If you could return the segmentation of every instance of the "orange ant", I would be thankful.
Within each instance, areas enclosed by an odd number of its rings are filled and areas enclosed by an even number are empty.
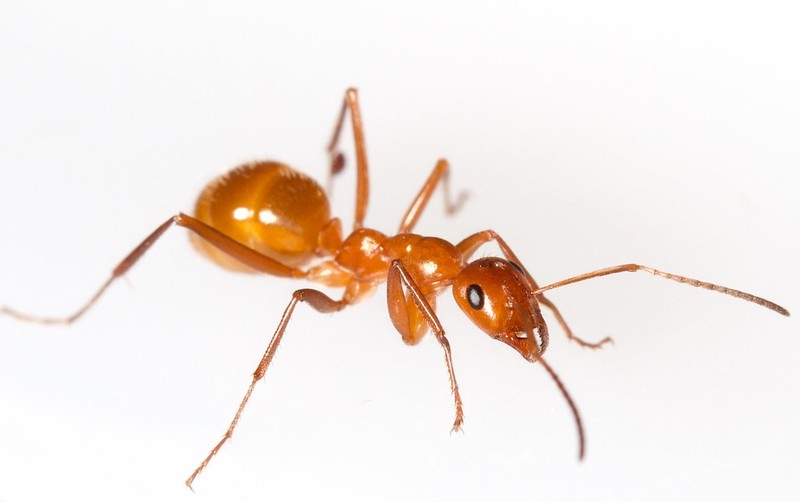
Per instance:
[[[653,275],[747,300],[787,316],[790,312],[773,302],[744,292],[633,263],[593,271],[540,287],[504,240],[491,229],[475,233],[455,245],[440,238],[413,234],[413,229],[437,185],[442,182],[449,213],[459,206],[450,202],[448,187],[449,166],[446,160],[439,160],[404,216],[396,234],[390,236],[363,226],[369,196],[367,157],[357,89],[347,89],[328,149],[331,179],[342,170],[345,158],[337,147],[347,111],[350,115],[355,145],[357,180],[353,231],[344,238],[340,219],[331,217],[328,198],[317,182],[285,165],[267,160],[241,165],[207,185],[197,201],[194,218],[181,212],[165,221],[116,266],[109,278],[82,307],[66,318],[33,317],[2,306],[0,312],[25,321],[68,324],[78,319],[93,305],[115,279],[126,273],[172,224],[187,228],[196,249],[220,265],[232,270],[308,280],[328,286],[345,288],[341,299],[334,299],[319,290],[306,288],[295,290],[255,371],[250,384],[225,434],[185,482],[190,485],[231,436],[257,382],[264,376],[299,301],[322,313],[336,312],[367,297],[382,281],[387,283],[387,302],[390,318],[406,344],[415,345],[431,329],[443,349],[455,406],[454,432],[463,424],[462,403],[452,361],[450,345],[435,311],[437,298],[447,287],[451,287],[457,304],[471,321],[490,336],[511,346],[530,362],[537,362],[547,371],[570,407],[577,428],[580,460],[585,454],[585,440],[581,418],[575,403],[555,371],[543,358],[550,337],[539,306],[549,309],[569,339],[593,350],[612,340],[608,337],[593,344],[575,336],[554,304],[543,293],[570,284],[614,273],[644,271]],[[471,259],[479,247],[493,241],[499,246],[503,256]],[[302,270],[314,259],[316,263]]]

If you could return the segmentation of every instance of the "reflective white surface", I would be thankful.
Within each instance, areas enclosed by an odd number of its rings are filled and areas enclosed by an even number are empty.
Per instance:
[[[157,3],[120,8],[72,2],[61,10],[31,2],[0,9],[0,303],[43,314],[67,313],[89,296],[121,258],[170,214],[190,208],[207,180],[244,161],[267,157],[286,162],[325,182],[325,146],[346,86],[360,87],[371,169],[370,225],[391,232],[439,156],[451,160],[453,188],[471,192],[460,215],[446,219],[437,193],[417,230],[454,240],[489,227],[504,235],[541,284],[609,265],[634,261],[764,295],[800,315],[798,164],[798,7],[792,2],[730,6],[699,2],[673,2],[663,10],[626,2],[547,2],[507,8],[416,1],[392,8],[296,2],[292,8],[260,7],[246,1],[215,8]],[[466,412],[465,434],[448,434],[453,412],[441,350],[432,338],[411,349],[403,345],[387,317],[382,288],[371,300],[332,317],[298,309],[274,364],[256,392],[232,441],[188,492],[183,481],[223,432],[293,289],[306,284],[225,273],[196,255],[181,230],[173,230],[80,322],[70,328],[42,327],[0,319],[0,494],[2,502],[96,500],[440,500],[779,500],[796,500],[800,374],[797,323],[750,304],[645,276],[612,276],[550,293],[577,334],[591,340],[612,334],[617,345],[594,353],[568,343],[553,322],[548,356],[580,406],[587,429],[587,459],[578,464],[575,432],[567,407],[546,374],[468,324],[446,294],[439,306],[450,340]],[[348,223],[352,215],[352,168],[335,187],[334,208]]]

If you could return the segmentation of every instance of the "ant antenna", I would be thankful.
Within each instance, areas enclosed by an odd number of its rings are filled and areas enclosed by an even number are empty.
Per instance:
[[[578,434],[579,446],[579,451],[578,456],[579,462],[583,460],[585,453],[585,436],[581,417],[576,405],[568,391],[557,374],[549,364],[545,362],[541,355],[534,354],[533,357],[535,361],[540,363],[548,373],[559,389],[565,399],[571,410],[574,418]]]

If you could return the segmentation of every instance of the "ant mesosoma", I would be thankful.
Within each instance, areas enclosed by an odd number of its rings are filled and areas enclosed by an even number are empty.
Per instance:
[[[437,185],[442,182],[449,213],[460,204],[449,201],[447,160],[439,160],[404,216],[396,234],[390,236],[363,226],[369,197],[367,157],[357,89],[347,89],[328,149],[331,178],[344,167],[344,157],[337,146],[348,110],[351,118],[355,147],[357,185],[353,231],[345,238],[339,218],[331,218],[328,198],[317,182],[286,165],[266,160],[241,165],[207,185],[197,201],[194,218],[181,212],[165,221],[118,264],[108,279],[82,308],[65,318],[34,317],[2,306],[0,312],[24,321],[68,324],[78,319],[92,306],[114,280],[126,273],[172,224],[188,229],[193,243],[200,252],[227,269],[314,281],[329,287],[345,288],[341,299],[334,299],[319,290],[306,288],[295,290],[255,371],[250,384],[224,436],[186,480],[188,487],[231,436],[257,382],[264,376],[299,301],[322,313],[336,312],[370,295],[379,283],[386,281],[389,317],[405,343],[415,345],[431,329],[443,349],[455,406],[455,418],[451,430],[459,430],[463,422],[462,403],[452,361],[450,345],[436,313],[436,298],[450,286],[457,304],[471,321],[490,336],[511,346],[530,362],[537,362],[547,371],[570,407],[578,431],[579,458],[584,458],[585,440],[579,411],[558,375],[543,358],[550,337],[539,306],[549,309],[569,339],[584,347],[597,348],[610,341],[610,337],[591,344],[574,335],[553,303],[542,293],[562,286],[610,274],[639,271],[746,300],[788,316],[788,310],[772,302],[745,292],[635,264],[625,264],[590,272],[540,287],[504,240],[491,229],[475,233],[455,245],[440,238],[411,233]],[[504,257],[484,257],[470,261],[480,246],[495,241]]]

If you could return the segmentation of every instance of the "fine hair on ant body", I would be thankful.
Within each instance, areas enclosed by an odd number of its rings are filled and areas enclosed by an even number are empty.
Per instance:
[[[349,112],[355,144],[356,194],[353,230],[345,237],[340,219],[331,216],[327,193],[314,180],[284,164],[271,161],[259,161],[241,165],[209,183],[198,198],[193,217],[180,212],[163,222],[119,263],[99,290],[80,308],[66,318],[38,317],[0,306],[0,313],[25,321],[49,324],[70,324],[82,316],[118,277],[123,276],[173,224],[188,229],[195,248],[214,262],[231,270],[307,280],[331,287],[345,288],[340,300],[315,289],[306,288],[295,290],[257,367],[242,400],[222,438],[185,481],[189,487],[214,456],[231,437],[257,382],[262,379],[281,341],[297,304],[303,302],[322,314],[336,312],[369,296],[380,283],[386,282],[388,311],[392,322],[406,344],[416,345],[430,329],[443,349],[455,407],[452,431],[460,430],[463,420],[463,410],[448,339],[436,313],[436,298],[450,286],[458,306],[473,323],[490,336],[516,349],[528,362],[539,363],[551,377],[571,409],[578,433],[578,458],[584,458],[585,440],[581,417],[573,399],[555,371],[543,357],[549,341],[549,333],[541,312],[543,306],[552,313],[568,339],[593,350],[611,341],[608,337],[596,342],[587,342],[573,334],[556,306],[544,295],[546,291],[589,279],[624,272],[641,272],[750,301],[788,317],[789,311],[771,301],[741,291],[633,263],[596,270],[540,287],[502,237],[492,230],[479,231],[454,244],[440,238],[411,233],[436,187],[442,183],[449,212],[455,211],[461,202],[451,203],[448,184],[449,164],[440,159],[406,212],[396,233],[391,236],[363,226],[369,197],[367,157],[357,89],[347,89],[328,148],[331,179],[343,169],[345,159],[338,146],[345,118]],[[494,241],[503,256],[472,259],[480,246]]]

